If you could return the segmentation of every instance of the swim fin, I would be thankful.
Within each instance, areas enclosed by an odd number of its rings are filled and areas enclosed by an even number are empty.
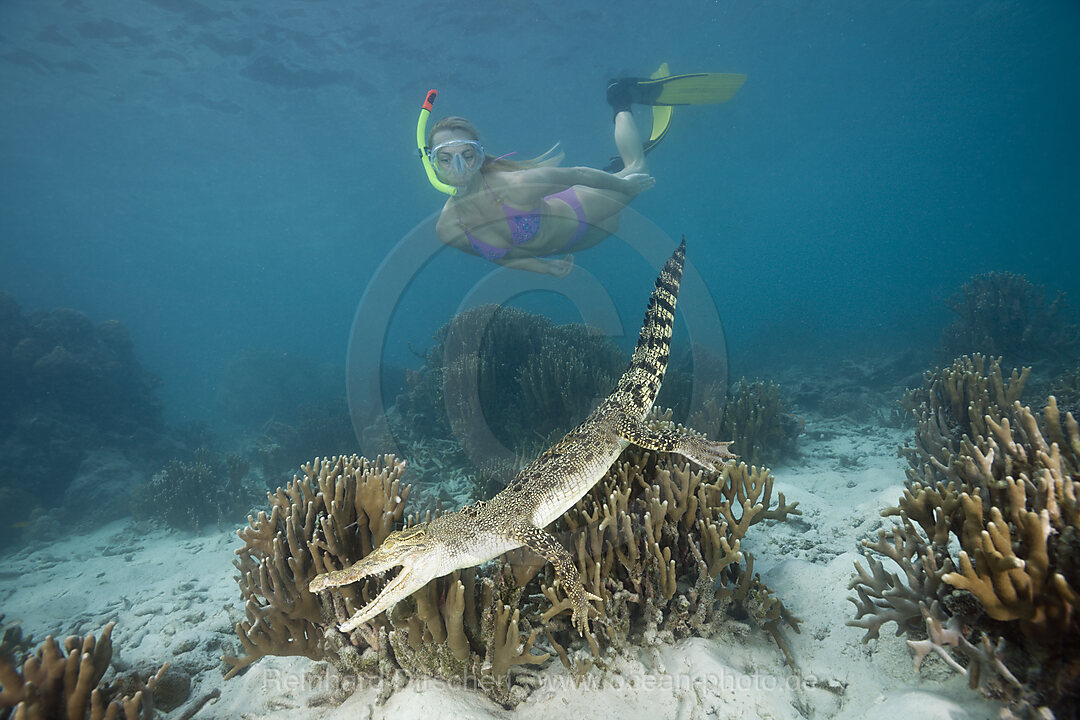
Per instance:
[[[649,139],[643,143],[644,153],[648,154],[666,135],[670,127],[672,112],[672,107],[668,105],[658,105],[653,107],[652,127]],[[620,156],[616,155],[612,157],[608,165],[603,169],[607,172],[614,173],[624,169],[624,164]],[[669,77],[670,72],[666,61],[651,75],[650,79],[659,79]]]
[[[745,81],[746,75],[729,73],[693,73],[649,78],[622,78],[610,81],[607,92],[608,101],[616,112],[628,109],[631,104],[664,106],[711,104],[726,102],[732,98]]]

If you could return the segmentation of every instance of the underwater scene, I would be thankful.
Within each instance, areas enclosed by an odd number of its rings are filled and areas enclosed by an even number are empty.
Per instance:
[[[1080,5],[1071,0],[772,1],[675,3],[238,0],[3,0],[0,12],[0,719],[480,719],[1063,720],[1080,717],[1080,86]]]

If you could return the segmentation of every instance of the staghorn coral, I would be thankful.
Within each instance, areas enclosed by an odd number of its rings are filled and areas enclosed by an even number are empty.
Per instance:
[[[915,407],[919,420],[916,447],[901,450],[909,461],[908,480],[898,506],[882,512],[899,520],[889,531],[880,531],[877,543],[864,542],[867,568],[858,563],[850,588],[855,590],[856,619],[848,623],[867,630],[864,641],[876,637],[884,623],[897,622],[897,634],[928,635],[927,639],[909,641],[919,660],[930,652],[964,658],[971,685],[1007,701],[1015,714],[1035,718],[1044,706],[1066,718],[1080,709],[1080,665],[1074,653],[1080,639],[1076,609],[1080,595],[1080,431],[1072,414],[1062,415],[1051,395],[1040,417],[1017,400],[1027,371],[1004,380],[998,364],[978,357],[959,360],[950,370],[927,376],[927,389],[908,398],[923,397]],[[888,557],[900,572],[890,572],[876,556]]]
[[[111,633],[116,623],[107,623],[98,639],[91,634],[84,637],[70,636],[64,640],[63,649],[51,635],[19,664],[12,655],[0,654],[0,718],[12,717],[16,720],[43,720],[55,718],[65,720],[111,720],[122,717],[128,720],[150,720],[154,717],[153,704],[153,690],[169,667],[167,663],[144,683],[136,676],[131,683],[135,689],[130,695],[122,694],[121,681],[100,685],[112,658]]]
[[[944,332],[941,347],[946,358],[974,352],[1005,356],[1014,361],[1028,361],[1049,356],[1057,358],[1074,358],[1080,347],[1080,328],[1064,320],[1065,302],[1064,293],[1060,293],[1048,306],[1045,301],[1043,288],[1032,284],[1026,277],[1007,272],[988,272],[972,277],[946,304],[957,316]]]
[[[924,387],[909,390],[902,402],[916,420],[915,447],[901,448],[900,455],[908,459],[908,485],[932,488],[939,482],[963,482],[968,463],[962,459],[970,455],[971,438],[988,435],[987,417],[1001,419],[1021,396],[1030,373],[1030,368],[1014,369],[1007,380],[1002,373],[999,360],[976,354],[957,358],[951,367],[924,374]]]
[[[476,688],[509,708],[521,702],[531,690],[530,667],[545,663],[553,653],[572,668],[571,653],[578,654],[577,672],[603,660],[608,652],[633,652],[635,645],[654,645],[690,635],[713,635],[731,616],[750,617],[771,633],[791,660],[779,629],[785,624],[797,630],[798,622],[753,574],[752,557],[740,548],[748,528],[766,519],[782,520],[798,509],[772,496],[773,477],[767,470],[733,465],[716,474],[693,472],[674,456],[628,451],[600,483],[552,528],[573,551],[588,588],[605,599],[598,635],[586,637],[587,653],[564,611],[570,608],[544,562],[519,549],[484,567],[461,570],[437,579],[368,624],[344,634],[336,628],[376,594],[381,584],[373,578],[316,595],[308,592],[308,581],[318,573],[347,567],[372,551],[404,518],[404,506],[412,488],[400,485],[405,464],[391,457],[371,461],[356,457],[317,460],[303,467],[303,475],[270,496],[271,508],[238,532],[245,545],[237,551],[238,582],[245,598],[247,619],[235,626],[246,655],[224,658],[230,678],[264,655],[299,655],[330,662],[343,671],[384,681],[380,688],[387,694],[407,678],[434,677]],[[546,642],[551,651],[541,652],[535,645]]]
[[[710,437],[725,437],[733,439],[733,449],[753,465],[778,462],[795,454],[797,437],[802,432],[802,422],[785,411],[779,385],[761,380],[749,382],[744,377],[729,396],[721,385],[713,385],[702,408],[688,418],[688,424],[699,429]]]

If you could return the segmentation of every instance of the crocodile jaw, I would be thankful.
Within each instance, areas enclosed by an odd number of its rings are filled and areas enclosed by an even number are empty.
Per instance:
[[[338,626],[340,631],[348,633],[360,625],[369,621],[381,613],[391,608],[397,603],[422,588],[438,574],[434,572],[426,572],[427,568],[412,569],[407,565],[402,565],[402,569],[398,574],[375,598],[346,621]]]
[[[343,632],[348,632],[394,606],[398,602],[425,586],[429,581],[454,569],[442,569],[443,552],[429,546],[397,546],[389,549],[384,545],[375,549],[371,554],[348,568],[319,575],[310,582],[309,591],[316,593],[355,582],[399,568],[399,572],[376,597],[338,627]]]

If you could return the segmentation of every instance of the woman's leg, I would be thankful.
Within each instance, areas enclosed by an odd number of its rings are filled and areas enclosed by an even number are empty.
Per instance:
[[[617,149],[625,167],[615,174],[620,177],[633,173],[640,173],[647,172],[643,143],[632,114],[630,111],[624,110],[616,114],[614,121],[614,137]]]
[[[622,110],[616,114],[614,135],[617,148],[624,163],[624,169],[615,174],[619,177],[624,177],[629,174],[647,172],[647,168],[642,140],[631,112]],[[611,190],[604,190],[582,186],[574,186],[574,190],[585,212],[588,222],[594,226],[603,227],[609,218],[614,218],[622,211],[632,198],[626,194]]]

